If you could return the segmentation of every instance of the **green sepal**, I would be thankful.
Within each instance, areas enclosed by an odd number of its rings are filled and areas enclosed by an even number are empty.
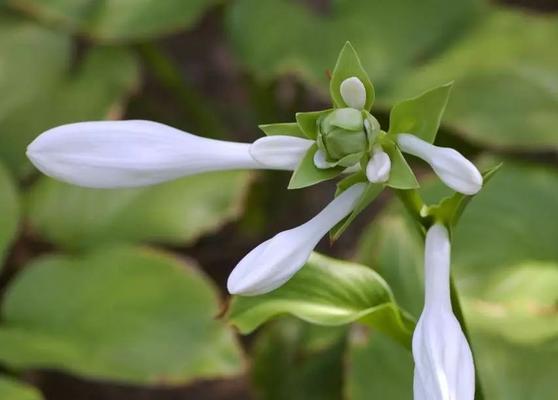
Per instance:
[[[393,135],[400,133],[410,133],[430,143],[433,143],[440,125],[441,119],[446,107],[453,82],[449,82],[436,88],[427,91],[416,97],[400,102],[393,107],[390,114],[390,124],[388,134]]]
[[[334,178],[343,172],[344,168],[342,167],[334,167],[326,169],[320,169],[315,166],[314,161],[314,155],[318,149],[317,145],[313,144],[302,159],[294,172],[288,185],[288,189],[297,189],[306,187]]]
[[[329,236],[331,242],[336,241],[344,232],[361,212],[382,192],[385,186],[382,184],[370,183],[368,181],[364,172],[360,171],[343,179],[343,180],[338,183],[335,197],[356,183],[364,182],[368,182],[368,184],[365,190],[358,200],[355,207],[351,213],[330,230]]]
[[[452,195],[441,200],[438,204],[428,207],[428,216],[433,221],[438,221],[444,223],[449,228],[450,232],[455,227],[468,204],[477,195],[466,195],[457,192]],[[482,173],[483,179],[483,188],[499,170],[503,164],[501,163],[487,170]]]
[[[368,75],[364,69],[356,52],[350,42],[346,42],[338,57],[336,64],[334,68],[330,82],[330,95],[333,103],[336,108],[343,108],[348,106],[344,101],[340,92],[340,84],[346,79],[355,76],[362,82],[366,90],[366,96],[365,109],[369,111],[373,105],[375,94],[374,88]]]
[[[382,143],[382,148],[389,156],[391,163],[391,167],[388,181],[385,185],[397,189],[415,189],[420,187],[420,186],[413,172],[399,149],[394,143],[389,140],[384,140]]]
[[[310,112],[302,112],[296,113],[296,120],[299,127],[307,138],[314,140],[318,139],[317,138],[319,129],[318,124],[318,120],[323,116],[334,110],[328,109],[326,110]]]
[[[295,137],[308,138],[304,133],[300,127],[295,121],[291,123],[281,123],[265,124],[259,125],[259,128],[268,136],[280,135],[291,136]]]

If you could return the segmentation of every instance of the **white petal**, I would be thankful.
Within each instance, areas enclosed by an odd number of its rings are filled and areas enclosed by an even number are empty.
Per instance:
[[[304,265],[314,248],[322,237],[340,221],[351,212],[366,187],[361,183],[352,186],[336,198],[313,218],[304,224],[292,229],[280,233],[255,248],[239,262],[230,275],[227,284],[228,291],[232,294],[249,295],[256,295],[266,293],[279,287],[287,281]]]
[[[366,175],[369,181],[373,183],[382,183],[388,181],[391,168],[391,161],[387,153],[386,153],[380,148],[375,148],[373,152],[372,156],[367,165],[366,170]]]
[[[179,177],[208,171],[265,167],[252,158],[249,152],[249,144],[222,141],[199,137],[159,123],[149,121],[131,120],[129,121],[108,121],[75,123],[54,128],[43,133],[28,146],[27,155],[34,165],[45,174],[63,181],[81,186],[100,188],[129,187],[148,185],[174,179]]]
[[[322,150],[318,149],[315,153],[313,159],[314,164],[317,168],[322,169],[326,169],[331,168],[335,165],[334,164],[330,162],[328,162],[325,154]]]
[[[471,351],[459,323],[452,312],[450,296],[450,243],[447,229],[441,225],[434,225],[427,231],[425,250],[425,306],[414,333],[413,338],[413,356],[415,361],[414,394],[414,400],[474,400],[475,378],[473,358]]]
[[[341,83],[340,88],[340,92],[342,97],[344,101],[349,107],[361,110],[364,108],[366,101],[366,90],[364,85],[361,80],[356,77],[351,77],[346,79]]]
[[[305,154],[315,141],[291,136],[275,135],[263,137],[255,141],[250,147],[250,153],[255,160],[269,168],[291,170],[295,169]]]
[[[434,171],[446,185],[456,191],[467,195],[471,195],[477,193],[482,188],[483,180],[482,176],[476,167],[467,159],[454,149],[435,146],[411,134],[399,134],[397,137],[398,144],[402,151],[416,156],[424,160],[431,165]]]

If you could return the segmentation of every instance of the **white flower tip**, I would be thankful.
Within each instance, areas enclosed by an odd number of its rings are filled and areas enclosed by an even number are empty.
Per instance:
[[[360,79],[354,76],[344,80],[340,86],[340,91],[343,101],[350,107],[355,109],[362,110],[366,103],[366,89],[364,85]]]
[[[325,153],[321,150],[318,149],[315,153],[313,159],[314,165],[319,169],[327,169],[332,167],[335,165],[332,163],[328,162]]]
[[[369,181],[373,183],[382,183],[388,181],[390,173],[391,167],[391,161],[387,153],[380,149],[376,149],[373,153],[371,158],[368,163],[366,169],[366,175]]]
[[[250,145],[250,154],[254,160],[268,168],[294,170],[313,143],[313,141],[306,139],[297,137],[281,135],[273,135],[260,138]]]

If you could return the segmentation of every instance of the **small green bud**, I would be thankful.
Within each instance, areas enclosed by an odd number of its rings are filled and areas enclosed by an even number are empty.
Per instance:
[[[357,162],[360,158],[369,149],[367,134],[364,124],[364,117],[361,111],[351,108],[341,108],[333,111],[324,117],[319,122],[319,133],[317,142],[320,149],[326,154],[328,161],[337,163],[342,166],[350,166]]]

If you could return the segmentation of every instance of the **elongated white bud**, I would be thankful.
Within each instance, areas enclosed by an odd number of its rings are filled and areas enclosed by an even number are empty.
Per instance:
[[[57,179],[80,186],[99,188],[131,187],[149,185],[189,175],[217,170],[276,168],[260,163],[250,155],[250,144],[215,140],[196,136],[156,122],[137,120],[127,121],[107,121],[75,123],[54,128],[43,133],[28,146],[27,155],[34,165],[45,174]],[[293,162],[289,161],[280,166],[291,170]]]
[[[361,80],[356,77],[351,77],[346,79],[341,83],[340,87],[340,91],[342,98],[347,105],[352,108],[360,110],[364,108],[366,101],[366,90],[364,85]]]
[[[447,229],[443,225],[436,224],[429,229],[426,236],[425,253],[425,304],[423,312],[416,327],[413,337],[413,356],[415,361],[414,382],[414,400],[474,400],[475,382],[474,364],[472,354],[464,334],[452,310],[450,295],[450,243]]]
[[[290,136],[275,135],[263,137],[255,141],[250,147],[250,153],[253,158],[261,164],[269,168],[277,169],[294,170],[297,166],[305,154],[314,142],[307,139]]]
[[[483,180],[482,176],[476,167],[462,155],[454,149],[435,146],[411,134],[399,134],[397,137],[398,144],[402,151],[416,156],[430,164],[434,171],[447,186],[456,191],[468,195],[476,194],[482,188]]]
[[[391,167],[391,161],[387,153],[386,153],[378,146],[374,148],[371,159],[369,161],[366,168],[366,175],[369,181],[373,183],[381,183],[386,182],[389,178]]]
[[[314,248],[322,237],[340,221],[352,211],[357,201],[365,189],[365,184],[359,183],[349,188],[337,197],[313,218],[304,224],[292,229],[280,233],[256,247],[239,262],[228,278],[227,287],[230,294],[251,295],[264,294],[277,288],[287,281],[304,265]]]

